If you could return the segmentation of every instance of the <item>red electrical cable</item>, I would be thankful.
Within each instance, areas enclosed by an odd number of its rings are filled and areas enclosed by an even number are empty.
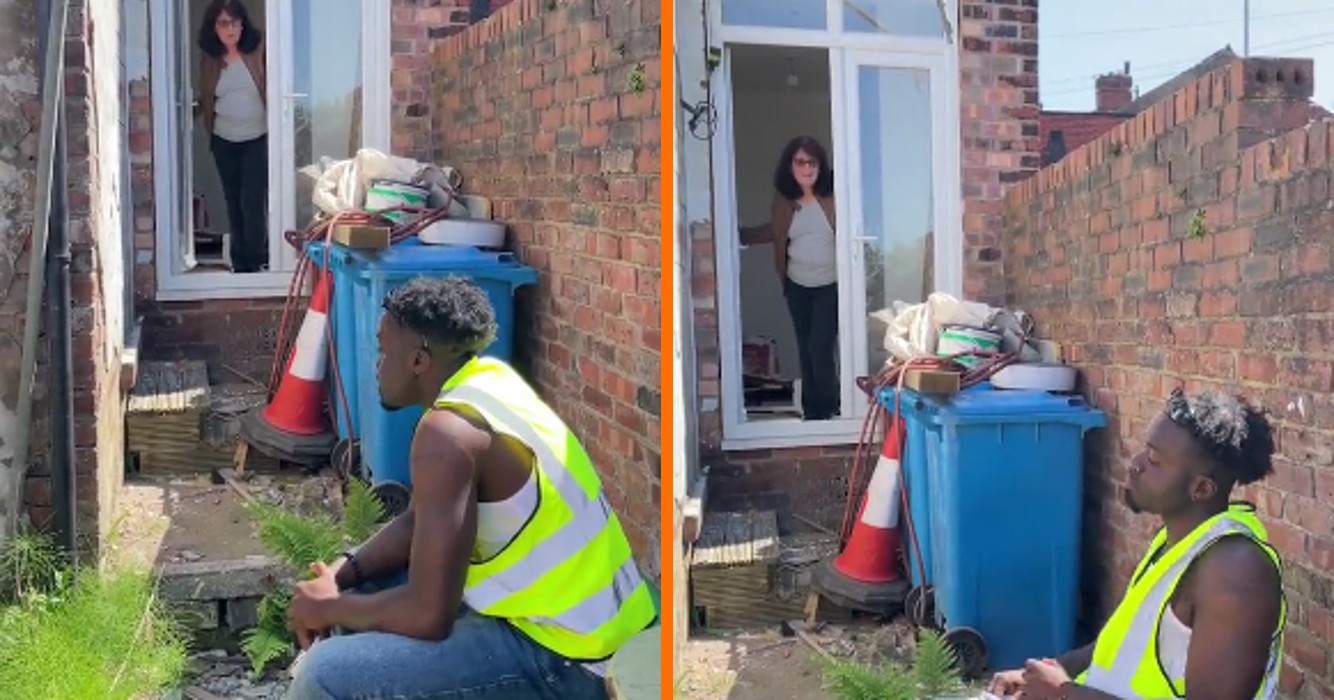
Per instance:
[[[867,449],[874,437],[876,423],[884,421],[885,425],[885,440],[894,434],[901,442],[906,440],[904,433],[898,429],[904,381],[910,369],[930,369],[961,373],[961,389],[975,385],[988,379],[1002,368],[1017,361],[1019,353],[994,353],[979,351],[967,351],[944,357],[922,356],[888,364],[873,379],[864,377],[857,380],[858,385],[871,399],[871,407],[865,419],[854,457],[840,538],[840,549],[846,544],[854,524],[859,504],[869,483],[862,484]],[[910,501],[903,457],[900,451],[901,457],[898,464],[900,491],[900,511],[903,515],[908,544],[913,548],[916,567],[924,588],[928,585],[919,541],[910,508]],[[890,387],[896,388],[894,407],[887,417],[879,396],[883,390]],[[958,361],[966,356],[980,357],[985,361],[975,368],[970,368]]]
[[[294,337],[295,316],[303,298],[306,278],[315,264],[305,250],[311,242],[321,241],[324,245],[321,274],[331,274],[332,233],[336,224],[384,225],[393,223],[385,215],[400,211],[410,216],[403,224],[391,225],[390,246],[417,234],[428,226],[447,217],[454,198],[453,193],[448,193],[444,204],[439,208],[395,207],[371,213],[363,211],[351,211],[317,217],[303,231],[286,231],[283,237],[300,255],[292,276],[280,321],[269,385],[269,395],[271,400],[281,380],[285,361],[289,358]],[[326,337],[328,342],[329,364],[335,391],[347,429],[348,441],[356,438],[351,424],[350,407],[338,360],[337,345],[331,324],[326,324]],[[333,404],[332,400],[326,408],[332,423]]]

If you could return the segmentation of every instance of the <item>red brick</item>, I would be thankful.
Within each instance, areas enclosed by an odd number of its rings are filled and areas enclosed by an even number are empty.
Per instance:
[[[519,329],[520,353],[533,358],[535,384],[580,434],[601,472],[610,498],[641,556],[658,537],[658,406],[649,397],[659,393],[660,301],[660,257],[659,160],[657,142],[657,59],[645,60],[644,91],[631,94],[625,81],[608,77],[628,75],[636,63],[614,49],[624,39],[608,35],[609,13],[622,13],[624,3],[592,4],[588,18],[561,8],[548,12],[544,0],[516,0],[486,20],[439,42],[430,71],[434,82],[453,86],[422,119],[395,114],[395,129],[419,134],[428,151],[404,155],[453,164],[467,176],[469,190],[491,196],[498,216],[513,228],[515,248],[521,260],[538,269],[550,291],[528,296],[534,330]],[[467,95],[466,104],[526,104],[538,113],[534,121],[502,119],[499,110],[466,115],[456,95]],[[532,42],[520,40],[533,22],[541,25],[550,50],[534,51]],[[514,65],[526,67],[515,77]],[[466,60],[486,54],[486,61]],[[656,562],[642,562],[656,571]]]
[[[1272,476],[1239,492],[1256,500],[1274,544],[1299,573],[1288,581],[1294,613],[1282,682],[1288,696],[1322,697],[1334,683],[1328,648],[1334,640],[1334,618],[1311,595],[1334,585],[1334,405],[1334,284],[1328,280],[1332,254],[1321,237],[1334,227],[1327,170],[1334,144],[1328,123],[1308,124],[1310,87],[1259,82],[1257,72],[1309,68],[1309,62],[1247,58],[1205,76],[1088,146],[1009,192],[1002,217],[1006,300],[1032,314],[1043,336],[1061,343],[1068,359],[1083,371],[1086,396],[1109,413],[1107,436],[1092,438],[1090,496],[1104,502],[1096,553],[1107,567],[1096,574],[1099,598],[1112,597],[1137,561],[1145,527],[1116,502],[1116,488],[1141,434],[1170,388],[1240,390],[1268,409],[1279,438]],[[1133,164],[1170,161],[1170,174]],[[1195,232],[1188,223],[1202,209],[1204,230]],[[1218,183],[1215,191],[1198,190],[1200,182]],[[1185,201],[1175,191],[1186,184],[1191,188]],[[1124,147],[1115,157],[1109,153],[1113,142]],[[1142,219],[1132,233],[1126,224]]]

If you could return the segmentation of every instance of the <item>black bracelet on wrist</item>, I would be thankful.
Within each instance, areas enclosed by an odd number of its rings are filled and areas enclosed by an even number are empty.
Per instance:
[[[350,587],[354,588],[360,585],[362,581],[362,573],[354,553],[351,550],[340,553],[346,559],[346,563],[350,566],[353,576],[353,580]]]

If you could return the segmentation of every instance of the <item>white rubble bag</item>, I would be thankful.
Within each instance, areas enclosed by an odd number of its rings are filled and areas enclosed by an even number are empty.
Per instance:
[[[371,182],[378,180],[389,180],[416,184],[426,187],[431,193],[427,206],[438,207],[450,202],[449,216],[468,216],[468,207],[452,196],[462,189],[462,177],[454,167],[423,163],[410,158],[388,155],[374,149],[362,148],[352,158],[341,160],[323,157],[317,162],[303,168],[298,172],[314,181],[312,192],[312,202],[324,215],[333,215],[341,212],[360,210],[364,205],[367,191]]]
[[[945,326],[956,325],[993,330],[1002,334],[1001,350],[1006,353],[1022,349],[1021,361],[1032,362],[1040,358],[1040,354],[1029,344],[1024,342],[1032,333],[1031,319],[1025,312],[993,307],[983,303],[960,300],[947,293],[934,292],[923,303],[913,304],[895,300],[892,309],[882,309],[870,314],[870,318],[885,325],[884,348],[894,360],[904,361],[910,358],[935,355],[940,330]]]

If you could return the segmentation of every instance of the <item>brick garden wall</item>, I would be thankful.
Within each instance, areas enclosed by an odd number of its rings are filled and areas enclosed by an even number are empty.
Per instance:
[[[514,251],[541,274],[537,288],[519,292],[519,361],[539,390],[582,439],[600,472],[644,569],[658,572],[660,537],[659,375],[661,324],[659,177],[659,4],[654,0],[515,0],[483,22],[439,44],[432,75],[431,115],[433,160],[459,168],[467,190],[493,198],[496,218],[508,222]]]
[[[1334,121],[1307,124],[1313,65],[1306,60],[1240,59],[1205,76],[1013,189],[1006,200],[1005,278],[1010,302],[1034,314],[1041,335],[1063,344],[1068,359],[1082,370],[1086,394],[1110,416],[1108,429],[1094,433],[1088,475],[1085,586],[1089,628],[1096,629],[1121,593],[1155,524],[1152,518],[1132,516],[1118,498],[1128,461],[1164,397],[1175,387],[1237,389],[1267,407],[1276,423],[1280,451],[1273,476],[1245,493],[1257,504],[1273,541],[1285,559],[1284,578],[1290,611],[1282,689],[1293,698],[1334,698],[1334,573],[1334,320],[1334,284],[1331,280],[1331,165],[1334,161]]]
[[[67,124],[67,154],[66,185],[71,259],[75,470],[77,486],[77,529],[87,552],[95,552],[111,527],[116,493],[123,475],[123,428],[119,383],[120,354],[124,339],[125,309],[122,287],[125,193],[121,160],[125,135],[119,44],[121,28],[119,4],[108,0],[88,0],[70,3],[63,86]],[[32,85],[32,93],[9,93],[0,104],[0,119],[12,120],[5,129],[18,140],[10,151],[19,160],[11,165],[16,175],[8,219],[16,256],[0,264],[0,282],[8,291],[4,300],[6,336],[3,388],[17,395],[29,259],[37,151],[40,138],[40,80],[37,36],[45,32],[31,4],[6,10],[6,31],[13,31],[14,62],[6,63],[17,71],[33,70],[30,76],[17,75],[10,85]],[[54,509],[50,480],[46,353],[43,339],[35,379],[35,402],[30,430],[28,474],[22,496],[30,522],[40,528],[50,527]],[[8,407],[0,416],[0,435],[21,428],[9,422]]]
[[[1000,302],[1003,296],[1002,263],[1002,197],[1007,187],[1039,168],[1037,77],[1037,0],[1003,4],[982,0],[961,0],[958,28],[959,52],[965,296],[975,301]],[[704,461],[711,469],[711,498],[725,504],[732,497],[791,504],[795,510],[827,525],[836,525],[841,514],[854,453],[852,446],[722,452],[717,298],[712,227],[698,224],[692,229],[695,341],[698,352],[699,425]]]

